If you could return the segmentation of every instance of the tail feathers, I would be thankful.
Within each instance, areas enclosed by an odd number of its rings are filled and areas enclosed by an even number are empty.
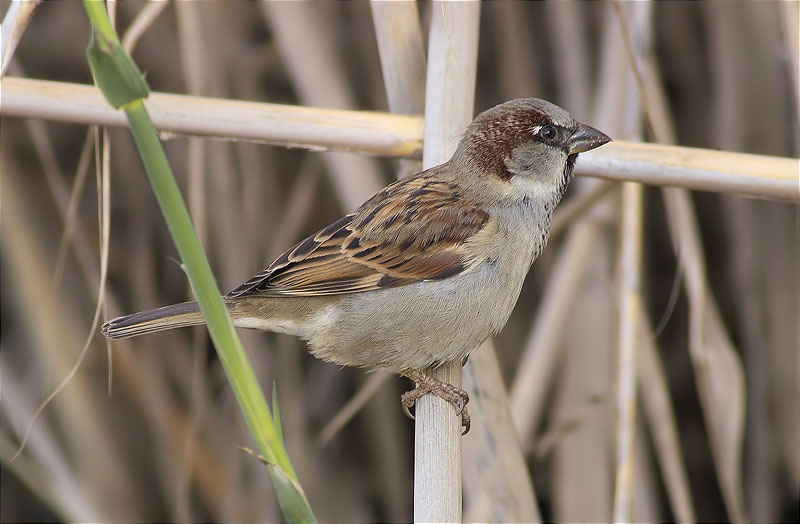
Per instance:
[[[114,319],[104,324],[101,328],[101,332],[110,339],[126,338],[164,330],[203,324],[205,319],[199,309],[197,302],[193,301],[163,307],[156,309],[140,312]]]

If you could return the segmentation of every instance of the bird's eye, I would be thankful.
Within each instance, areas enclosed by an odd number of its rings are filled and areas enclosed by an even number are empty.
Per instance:
[[[557,136],[557,131],[554,125],[545,125],[540,129],[539,134],[541,137],[547,140],[554,140]]]

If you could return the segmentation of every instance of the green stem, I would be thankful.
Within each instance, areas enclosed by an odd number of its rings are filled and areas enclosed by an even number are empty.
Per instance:
[[[228,375],[238,380],[232,382],[236,396],[242,406],[248,424],[258,442],[265,441],[262,452],[269,461],[277,464],[294,478],[295,473],[287,457],[276,456],[272,451],[274,446],[280,446],[280,440],[272,423],[272,418],[263,395],[259,387],[241,387],[240,384],[257,384],[257,380],[238,338],[195,232],[175,179],[172,175],[167,160],[143,103],[140,99],[124,107],[133,135],[163,214],[193,288],[201,310],[207,318],[209,331],[214,344],[219,350],[219,356]]]
[[[87,54],[95,81],[112,106],[124,109],[141,158],[201,309],[206,319],[208,330],[248,426],[268,466],[284,517],[291,522],[315,522],[315,518],[301,487],[284,446],[277,409],[273,418],[249,361],[238,337],[212,273],[155,130],[143,103],[148,94],[148,89],[136,65],[122,47],[108,16],[104,3],[97,0],[84,0],[85,8],[93,27],[93,35]]]

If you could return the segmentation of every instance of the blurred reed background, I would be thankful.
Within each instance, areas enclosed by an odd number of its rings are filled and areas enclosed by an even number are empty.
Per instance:
[[[100,271],[95,131],[84,126],[3,116],[0,140],[2,183],[2,332],[0,420],[0,521],[274,521],[282,519],[264,466],[236,446],[253,445],[204,329],[167,332],[108,345],[96,335],[77,374],[38,418],[23,454],[9,462],[36,408],[63,379],[77,358],[93,321]],[[637,343],[640,403],[636,438],[633,521],[797,520],[800,483],[799,351],[800,229],[797,204],[645,187],[641,291],[648,325]],[[798,155],[797,2],[719,2],[622,5],[635,49],[650,50],[639,55],[654,125],[646,127],[616,11],[612,3],[485,3],[481,8],[476,112],[522,95],[547,98],[616,138],[673,141],[682,145],[793,157]],[[605,521],[611,518],[614,495],[616,360],[619,318],[620,191],[615,186],[558,233],[530,272],[515,312],[494,344],[542,516],[557,521]],[[142,11],[152,15],[132,53],[154,91],[347,109],[389,110],[370,3],[125,2],[116,7],[120,35]],[[265,390],[275,381],[290,455],[317,517],[324,521],[403,521],[412,518],[413,424],[401,412],[398,396],[411,384],[318,362],[289,336],[240,331]],[[414,163],[343,153],[312,152],[231,141],[177,137],[165,144],[221,289],[229,290],[258,271],[288,246],[349,211]],[[186,299],[191,293],[127,129],[110,129],[111,230],[104,312],[111,317]],[[37,9],[14,55],[9,75],[90,84],[85,54],[89,25],[79,2],[46,2]],[[481,498],[480,448],[471,447],[465,437],[465,520],[494,520],[493,499]],[[371,394],[352,420],[333,435],[322,430],[365,384]],[[577,178],[566,202],[598,190],[596,181]],[[427,39],[431,3],[418,4],[423,39]]]

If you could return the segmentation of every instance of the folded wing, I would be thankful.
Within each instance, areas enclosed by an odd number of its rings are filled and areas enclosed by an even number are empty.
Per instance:
[[[487,212],[475,207],[464,207],[454,185],[435,179],[435,172],[427,171],[394,183],[372,197],[355,212],[344,217],[289,249],[270,265],[243,284],[227,294],[225,298],[234,298],[250,294],[310,296],[359,292],[403,285],[421,281],[443,279],[465,271],[464,243],[484,227],[489,218]]]

